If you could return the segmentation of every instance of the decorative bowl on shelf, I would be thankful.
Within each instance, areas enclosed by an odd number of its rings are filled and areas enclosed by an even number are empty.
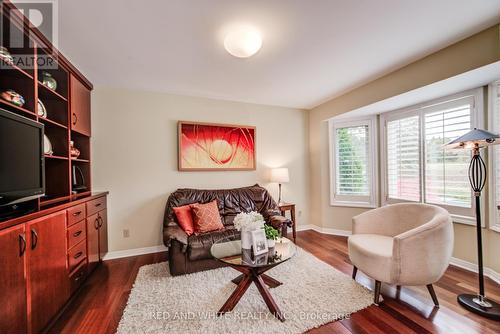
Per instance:
[[[42,84],[50,89],[54,90],[54,92],[57,88],[57,82],[55,78],[53,78],[51,74],[45,71],[42,71]]]
[[[0,94],[1,98],[19,107],[22,107],[25,103],[25,99],[18,93],[11,89],[4,91]]]
[[[38,105],[37,112],[38,116],[43,118],[47,118],[47,113],[46,108],[40,99],[38,99]]]
[[[54,153],[53,150],[52,144],[47,136],[47,135],[44,134],[44,154],[48,155],[52,155]]]
[[[13,63],[13,59],[12,55],[11,55],[6,47],[1,46],[0,49],[0,60],[2,60],[9,63]]]
[[[77,149],[74,145],[74,141],[70,141],[70,154],[72,159],[77,159],[80,155],[80,150]]]

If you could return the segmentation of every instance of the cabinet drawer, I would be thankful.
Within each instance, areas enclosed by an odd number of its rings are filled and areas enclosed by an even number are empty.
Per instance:
[[[90,216],[98,212],[99,211],[104,210],[106,207],[106,197],[101,197],[94,200],[90,201],[86,203],[87,207],[87,216]]]
[[[85,221],[81,221],[67,229],[68,245],[68,249],[70,249],[81,241],[86,239],[86,230]]]
[[[70,293],[73,294],[81,285],[85,279],[88,273],[88,267],[86,262],[85,261],[79,265],[73,274],[69,277],[70,281]]]
[[[72,226],[72,225],[81,221],[85,219],[86,215],[86,208],[85,204],[81,204],[67,209],[67,226]]]
[[[80,243],[68,251],[68,256],[69,272],[72,272],[77,266],[81,261],[86,259],[86,242],[80,242]]]

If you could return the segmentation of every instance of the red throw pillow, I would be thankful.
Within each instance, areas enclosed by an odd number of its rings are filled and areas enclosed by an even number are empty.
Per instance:
[[[191,205],[192,214],[194,225],[194,231],[196,235],[212,231],[223,229],[224,227],[222,223],[217,204],[217,200],[204,204],[197,203]]]
[[[194,226],[192,214],[191,209],[191,205],[183,205],[185,206],[175,207],[174,206],[173,210],[177,218],[179,226],[185,231],[188,236],[192,235],[194,232]]]

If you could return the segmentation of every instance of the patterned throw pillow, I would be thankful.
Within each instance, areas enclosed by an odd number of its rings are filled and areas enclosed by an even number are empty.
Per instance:
[[[174,206],[173,210],[177,218],[178,223],[181,228],[185,231],[188,236],[192,235],[194,232],[194,224],[192,216],[191,205],[183,205],[185,206],[175,207]]]
[[[224,227],[222,223],[217,204],[217,200],[204,204],[197,203],[191,205],[191,210],[193,219],[194,227],[194,231],[195,235],[212,231],[223,229]]]

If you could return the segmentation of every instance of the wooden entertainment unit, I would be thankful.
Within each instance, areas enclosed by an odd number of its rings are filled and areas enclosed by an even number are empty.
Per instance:
[[[92,85],[53,45],[16,10],[14,5],[7,1],[1,1],[1,46],[20,45],[25,47],[8,48],[13,56],[30,58],[34,59],[32,67],[17,66],[13,63],[0,60],[0,93],[10,88],[22,95],[27,102],[21,107],[0,98],[0,108],[44,124],[45,133],[53,144],[53,154],[45,155],[45,196],[26,202],[30,209],[29,213],[0,221],[0,300],[3,306],[0,318],[0,333],[38,333],[46,331],[79,289],[84,281],[107,252],[107,192],[94,193],[91,188],[91,154],[90,99]],[[72,166],[78,166],[85,179],[84,189],[76,192],[72,188]],[[42,70],[49,73],[57,80],[57,88],[53,90],[41,83]],[[39,98],[46,107],[47,114],[44,118],[37,113],[37,102]],[[52,61],[58,66],[49,69],[38,67],[39,60]],[[70,151],[70,140],[81,153],[77,159],[72,159]]]

